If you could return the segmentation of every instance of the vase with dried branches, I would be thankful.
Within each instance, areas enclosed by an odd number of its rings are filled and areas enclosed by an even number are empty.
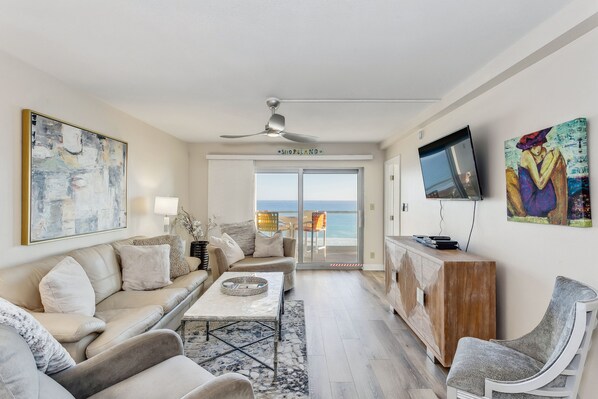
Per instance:
[[[191,236],[193,240],[190,244],[190,256],[196,257],[201,260],[200,269],[207,269],[208,263],[209,261],[207,248],[209,231],[218,226],[213,217],[208,219],[208,224],[204,227],[203,223],[189,212],[181,208],[174,221],[174,224],[181,227]]]

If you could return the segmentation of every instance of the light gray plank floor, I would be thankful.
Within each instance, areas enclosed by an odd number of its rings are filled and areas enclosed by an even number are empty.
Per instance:
[[[384,273],[367,271],[317,270],[298,270],[294,289],[286,294],[286,299],[303,299],[305,306],[310,392],[310,398],[405,399],[446,399],[446,369],[429,361],[422,343],[409,329],[399,316],[392,313],[384,295]]]

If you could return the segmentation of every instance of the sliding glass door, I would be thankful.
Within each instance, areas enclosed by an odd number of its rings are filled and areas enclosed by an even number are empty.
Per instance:
[[[268,234],[271,228],[259,220],[271,220],[275,216],[278,220],[278,228],[286,236],[297,238],[298,245],[297,256],[299,264],[310,267],[330,267],[341,268],[360,267],[363,261],[363,192],[362,173],[361,169],[303,169],[279,171],[271,170],[261,170],[256,173],[256,214],[259,229]]]

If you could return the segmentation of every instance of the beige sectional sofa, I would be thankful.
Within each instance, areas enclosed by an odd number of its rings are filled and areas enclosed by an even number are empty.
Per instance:
[[[123,245],[131,245],[135,237],[128,239],[75,250],[60,256],[52,256],[36,261],[8,268],[0,269],[0,297],[5,299],[27,310],[35,316],[69,352],[77,362],[90,358],[129,338],[150,330],[161,328],[177,329],[184,313],[199,297],[203,290],[204,282],[207,278],[207,271],[196,270],[173,280],[173,284],[163,288],[151,291],[123,291],[120,261],[117,250]],[[73,314],[45,313],[43,308],[38,287],[42,278],[65,256],[71,256],[82,266],[89,278],[95,293],[96,311],[94,317]],[[197,268],[199,260],[195,258],[187,258],[191,270]]]

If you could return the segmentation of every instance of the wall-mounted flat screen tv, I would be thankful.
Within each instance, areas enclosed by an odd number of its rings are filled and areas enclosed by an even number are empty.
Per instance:
[[[472,140],[469,126],[424,146],[419,148],[419,154],[424,184],[426,198],[454,200],[472,200],[476,201],[482,199],[482,191],[479,181]]]

